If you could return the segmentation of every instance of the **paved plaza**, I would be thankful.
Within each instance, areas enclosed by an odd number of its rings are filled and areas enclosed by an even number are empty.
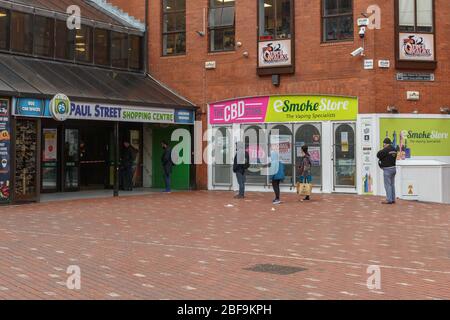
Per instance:
[[[197,192],[158,193],[123,197],[60,201],[16,206],[0,207],[0,299],[365,299],[450,299],[450,205],[400,201],[395,205],[381,205],[382,198],[351,195],[314,195],[311,202],[300,202],[295,194],[284,195],[282,205],[272,206],[272,193],[249,193],[245,200],[234,200],[232,192]],[[79,266],[81,289],[68,289],[68,266]],[[368,266],[379,269],[380,289],[367,287]]]

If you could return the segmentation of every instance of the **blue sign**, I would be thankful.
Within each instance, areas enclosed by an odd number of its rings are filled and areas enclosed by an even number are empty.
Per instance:
[[[175,112],[175,123],[184,124],[194,124],[194,114],[193,110],[176,109]]]
[[[9,202],[10,198],[10,182],[11,168],[10,161],[11,163],[10,150],[11,136],[9,120],[9,100],[1,99],[0,102],[0,203],[5,203]]]
[[[34,117],[51,117],[49,108],[50,100],[39,99],[19,98],[14,99],[14,114],[19,116]]]

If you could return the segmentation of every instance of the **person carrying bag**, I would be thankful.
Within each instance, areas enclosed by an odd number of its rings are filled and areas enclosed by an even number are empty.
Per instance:
[[[305,144],[302,148],[303,156],[300,163],[299,168],[299,178],[300,182],[297,183],[297,194],[306,197],[302,200],[309,200],[312,192],[312,186],[311,165],[312,167],[310,155],[308,151],[308,148]]]

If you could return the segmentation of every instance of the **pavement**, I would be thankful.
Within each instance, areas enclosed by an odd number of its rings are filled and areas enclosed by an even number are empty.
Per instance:
[[[271,193],[249,193],[244,200],[233,199],[231,192],[196,191],[167,194],[156,193],[115,198],[109,197],[0,207],[0,299],[280,299],[450,299],[450,205],[400,201],[393,205],[382,205],[379,197],[327,194],[313,196],[311,202],[300,202],[295,194],[283,195],[283,204],[273,207]]]

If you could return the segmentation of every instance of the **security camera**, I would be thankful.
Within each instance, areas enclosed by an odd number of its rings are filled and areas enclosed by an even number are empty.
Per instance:
[[[359,34],[360,38],[364,38],[365,36],[366,31],[366,27],[362,26],[364,27],[360,27]]]
[[[196,31],[197,34],[202,37],[205,36],[205,32],[201,31]]]
[[[350,54],[355,57],[360,55],[361,56],[365,55],[364,54],[364,49],[363,47],[359,47],[359,48],[355,50]]]

